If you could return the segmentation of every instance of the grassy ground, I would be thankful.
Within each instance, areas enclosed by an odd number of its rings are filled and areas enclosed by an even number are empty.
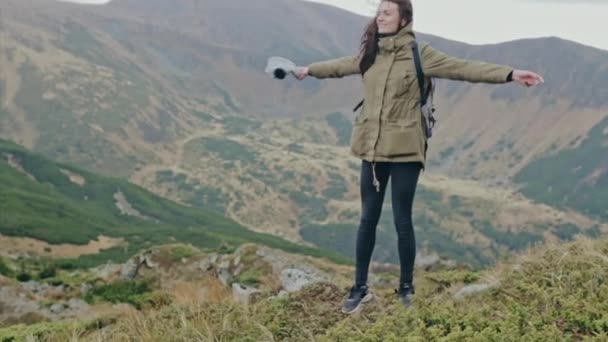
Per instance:
[[[376,298],[360,312],[351,316],[345,316],[338,311],[346,288],[332,283],[319,283],[282,298],[266,298],[249,305],[243,305],[221,296],[216,301],[202,305],[187,305],[170,304],[147,310],[129,310],[120,317],[112,317],[88,321],[48,323],[30,326],[16,326],[0,331],[0,341],[24,341],[35,336],[44,341],[326,341],[583,341],[590,340],[605,341],[608,337],[608,288],[606,266],[608,262],[608,240],[604,238],[597,240],[582,238],[564,245],[544,245],[481,273],[458,269],[424,272],[418,271],[416,279],[417,291],[413,309],[403,310],[389,289],[375,289]],[[470,282],[494,283],[494,287],[489,290],[461,298],[453,294]]]

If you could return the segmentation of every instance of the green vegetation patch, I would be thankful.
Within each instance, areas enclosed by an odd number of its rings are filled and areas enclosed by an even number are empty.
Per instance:
[[[562,208],[571,208],[588,215],[604,220],[608,220],[608,169],[608,165],[604,157],[608,152],[608,116],[590,130],[588,134],[576,148],[566,149],[543,156],[527,165],[514,177],[515,181],[523,186],[522,191],[526,196],[543,203]],[[595,173],[596,177],[587,177]]]
[[[188,152],[191,152],[194,156],[201,157],[205,156],[206,153],[211,153],[226,161],[239,161],[243,163],[253,163],[258,158],[258,154],[250,148],[236,141],[229,139],[213,137],[206,137],[208,138],[203,138],[190,142],[186,148]]]
[[[214,248],[223,244],[238,246],[246,242],[251,242],[295,253],[327,257],[341,263],[350,262],[336,253],[298,245],[269,234],[256,233],[211,210],[183,206],[153,194],[146,190],[121,179],[99,176],[70,165],[51,162],[12,143],[0,139],[0,212],[9,214],[0,215],[0,233],[5,235],[30,237],[54,244],[70,243],[75,244],[85,244],[101,235],[125,239],[128,244],[103,250],[99,254],[84,255],[76,259],[57,259],[57,267],[63,269],[97,266],[108,261],[123,262],[142,249],[155,245],[177,242],[189,243],[200,248]],[[125,215],[117,208],[114,194],[122,193],[130,205],[140,213],[142,217]],[[34,180],[8,164],[4,159],[4,155],[11,155]],[[84,185],[74,184],[61,170],[67,170],[81,176],[85,181]]]

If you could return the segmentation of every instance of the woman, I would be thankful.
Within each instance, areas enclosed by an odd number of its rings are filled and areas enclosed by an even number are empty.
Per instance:
[[[359,309],[361,304],[371,299],[372,295],[367,285],[369,266],[375,243],[376,229],[381,212],[386,186],[390,177],[395,226],[398,234],[398,249],[400,260],[400,284],[396,292],[404,306],[409,307],[414,293],[413,270],[416,253],[416,246],[412,220],[412,206],[419,175],[425,166],[426,140],[420,106],[421,99],[411,45],[416,40],[412,28],[413,9],[410,0],[383,0],[380,4],[375,18],[369,24],[362,38],[360,55],[310,64],[308,67],[297,67],[296,76],[300,81],[309,75],[318,78],[337,78],[357,74],[362,74],[365,90],[365,100],[361,114],[354,120],[351,147],[352,154],[362,160],[360,186],[362,213],[357,235],[356,248],[356,269],[355,282],[342,308],[343,313],[352,313]],[[426,81],[431,77],[472,82],[480,82],[497,84],[516,81],[528,87],[543,83],[542,77],[530,71],[515,70],[507,66],[457,59],[436,50],[426,44],[421,44],[419,49]]]

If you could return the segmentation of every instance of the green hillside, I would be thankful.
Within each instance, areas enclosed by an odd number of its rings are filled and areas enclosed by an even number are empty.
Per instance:
[[[572,141],[570,149],[561,150],[543,157],[531,163],[515,176],[515,181],[523,185],[522,192],[530,198],[555,206],[572,208],[588,215],[597,217],[603,220],[608,219],[608,192],[599,190],[608,188],[608,161],[605,156],[608,149],[608,119],[607,117],[590,130],[586,137],[580,137]]]
[[[256,233],[210,210],[183,206],[155,195],[124,180],[100,176],[69,165],[52,162],[8,141],[0,140],[0,211],[0,233],[4,235],[29,237],[53,243],[85,244],[101,235],[124,238],[129,246],[109,249],[100,254],[82,257],[76,262],[70,261],[70,265],[91,266],[108,260],[123,261],[143,247],[175,241],[188,242],[202,248],[213,248],[223,245],[235,247],[245,242],[253,242],[297,253],[327,257],[338,262],[344,262],[343,258],[331,253],[294,244],[270,235]],[[124,215],[117,206],[115,197],[121,194],[138,214]],[[70,179],[69,174],[80,176],[84,182],[79,184]]]

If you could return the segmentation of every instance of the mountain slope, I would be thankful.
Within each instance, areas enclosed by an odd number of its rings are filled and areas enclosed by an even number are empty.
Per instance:
[[[267,56],[282,55],[303,63],[354,53],[365,19],[328,6],[297,1],[249,1],[190,0],[168,5],[167,1],[117,0],[103,6],[85,6],[41,0],[3,0],[0,7],[0,136],[19,142],[53,160],[74,163],[96,173],[124,177],[155,192],[189,205],[215,210],[259,232],[271,233],[296,242],[307,241],[333,248],[346,255],[352,255],[352,239],[358,218],[357,162],[347,155],[353,105],[361,98],[361,86],[357,77],[341,80],[276,81],[262,73]],[[544,155],[566,151],[572,141],[586,135],[606,117],[607,52],[554,38],[523,40],[501,44],[473,46],[422,34],[420,38],[455,56],[508,64],[541,72],[547,81],[542,87],[527,90],[513,85],[490,86],[441,81],[438,90],[438,131],[430,145],[428,174],[424,173],[415,215],[422,250],[442,253],[474,263],[494,261],[502,255],[540,241],[572,237],[578,233],[596,236],[606,230],[604,218],[568,201],[557,209],[529,201],[516,191],[521,184],[540,183],[525,190],[527,197],[537,199],[546,188],[573,179],[569,173],[546,181],[537,177],[513,180],[514,175],[546,162]],[[389,206],[381,221],[379,261],[396,261]],[[577,177],[590,180],[603,166],[594,164],[591,152],[585,156],[585,166]],[[600,181],[588,193],[605,191]],[[605,145],[598,144],[596,153],[606,153]]]
[[[175,149],[172,142],[196,131],[204,124],[196,114],[211,112],[220,115],[238,114],[249,117],[310,115],[314,117],[337,111],[347,112],[362,97],[358,79],[297,82],[291,79],[279,82],[262,73],[266,58],[277,54],[292,58],[300,64],[355,53],[365,18],[322,5],[297,1],[261,1],[252,6],[236,1],[185,1],[168,9],[162,1],[118,0],[103,6],[90,7],[39,0],[6,0],[0,7],[4,53],[0,55],[4,110],[12,115],[2,121],[2,134],[57,160],[74,161],[102,172],[118,172],[125,176],[151,162],[164,162]],[[511,177],[531,161],[555,146],[563,149],[572,139],[585,134],[605,117],[608,73],[607,52],[555,38],[529,39],[493,45],[473,46],[419,33],[421,39],[454,56],[507,64],[540,72],[548,81],[540,87],[528,91],[515,85],[490,86],[441,81],[438,91],[438,130],[429,152],[432,171],[456,176],[509,183]],[[240,25],[223,25],[229,21],[244,23]],[[32,15],[25,15],[27,8],[35,9]]]
[[[255,233],[212,211],[182,206],[157,196],[124,180],[102,177],[68,165],[56,164],[6,141],[0,141],[0,187],[2,195],[0,205],[3,214],[0,218],[0,234],[14,236],[29,237],[55,244],[65,243],[83,245],[102,236],[125,239],[126,243],[103,251],[99,254],[93,254],[82,257],[82,264],[102,263],[109,259],[121,260],[148,246],[175,241],[188,242],[201,247],[216,247],[223,243],[234,246],[247,242],[255,242],[302,253],[335,257],[334,254],[287,242],[271,235]]]
[[[144,169],[136,174],[137,182],[147,187],[154,188],[162,195],[194,206],[209,206],[249,227],[281,236],[293,241],[307,241],[339,252],[350,257],[354,256],[354,241],[360,213],[360,202],[358,185],[360,164],[349,159],[347,147],[327,145],[340,135],[325,126],[330,123],[341,122],[342,115],[328,115],[327,120],[311,122],[305,119],[296,121],[266,122],[255,120],[209,119],[220,126],[222,130],[209,129],[185,143],[172,164]],[[466,181],[424,173],[416,197],[414,208],[414,219],[420,256],[437,252],[459,262],[467,262],[477,266],[492,263],[507,254],[540,242],[558,239],[569,240],[577,234],[597,236],[607,231],[608,227],[602,219],[593,219],[564,208],[557,209],[531,201],[510,187],[488,187],[477,181]],[[375,260],[386,262],[399,262],[395,244],[390,191],[386,194],[384,210],[380,220]],[[252,133],[252,126],[258,132]]]
[[[608,118],[605,118],[590,131],[587,136],[572,141],[569,148],[556,151],[531,163],[519,172],[514,179],[521,184],[523,193],[529,197],[548,204],[560,207],[573,208],[583,213],[597,217],[603,220],[608,220],[608,193],[604,190],[608,188],[608,161],[603,157],[608,146]]]
[[[514,85],[491,86],[441,81],[438,91],[440,124],[429,154],[433,166],[431,170],[455,176],[506,182],[521,168],[555,144],[562,149],[572,139],[587,132],[604,117],[608,106],[608,52],[556,38],[528,39],[494,45],[474,46],[419,33],[420,40],[428,41],[437,48],[458,57],[506,64],[537,71],[544,75],[547,81],[543,86],[530,90]],[[279,5],[271,0],[247,8],[256,11],[251,15],[234,9],[236,2],[209,1],[202,3],[194,1],[183,6],[195,13],[230,13],[231,18],[240,18],[249,31],[260,33],[246,39],[241,27],[221,25],[227,20],[221,16],[207,15],[202,19],[203,25],[193,22],[197,16],[192,16],[185,20],[179,13],[164,19],[171,25],[188,28],[190,32],[204,33],[207,40],[236,49],[211,48],[215,57],[208,62],[218,74],[202,74],[201,80],[223,83],[223,89],[246,115],[261,115],[269,111],[290,116],[313,112],[320,115],[336,111],[348,112],[361,97],[360,83],[357,77],[341,80],[320,81],[310,80],[301,83],[291,80],[273,82],[260,73],[265,57],[273,53],[293,58],[301,64],[354,53],[365,19],[342,11],[316,4],[286,1]],[[136,0],[114,2],[114,6],[129,11],[146,12],[148,20],[157,20],[165,11]],[[258,64],[241,62],[243,55],[259,57]],[[280,104],[278,111],[268,109],[275,104]],[[297,42],[298,47],[295,51],[284,50],[292,47]],[[325,40],[315,40],[321,34]]]

